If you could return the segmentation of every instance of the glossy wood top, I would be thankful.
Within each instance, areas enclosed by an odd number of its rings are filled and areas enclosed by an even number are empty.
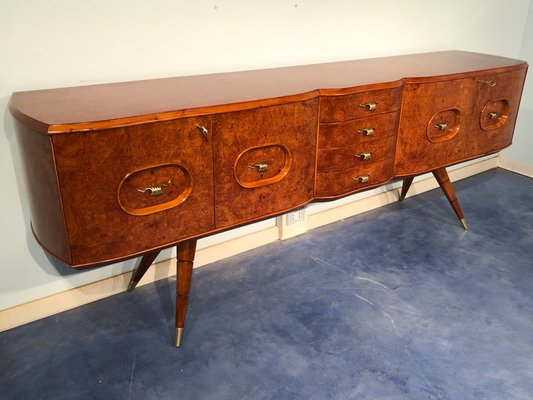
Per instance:
[[[465,77],[474,72],[487,70],[495,73],[500,69],[519,69],[528,67],[525,62],[497,56],[458,51],[448,51],[410,55],[249,71],[139,81],[22,92],[13,93],[9,109],[17,119],[36,130],[45,133],[59,133],[102,129],[172,119],[178,117],[239,110],[291,101],[299,101],[322,95],[333,95],[353,93],[364,90],[398,86],[403,82],[423,82]]]

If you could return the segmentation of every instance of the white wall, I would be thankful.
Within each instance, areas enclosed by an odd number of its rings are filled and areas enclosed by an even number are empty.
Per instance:
[[[533,7],[530,8],[519,54],[519,58],[527,61],[530,65],[521,103],[521,107],[518,118],[512,147],[502,152],[502,156],[533,167]]]
[[[300,64],[439,50],[456,49],[492,53],[516,58],[525,55],[531,59],[531,42],[522,44],[530,0],[503,2],[499,0],[384,0],[376,1],[344,0],[330,1],[320,0],[264,1],[244,0],[196,1],[174,0],[129,1],[109,0],[0,0],[0,134],[0,176],[2,180],[2,193],[0,197],[0,248],[2,255],[0,266],[0,310],[119,273],[132,268],[132,261],[85,272],[73,272],[50,261],[34,241],[29,230],[29,215],[14,135],[13,121],[7,110],[9,96],[14,91],[85,84]],[[526,96],[531,111],[533,88],[530,84]],[[518,136],[527,136],[527,129],[522,125]],[[532,155],[525,154],[526,163],[533,164]],[[533,28],[530,20],[529,38]]]

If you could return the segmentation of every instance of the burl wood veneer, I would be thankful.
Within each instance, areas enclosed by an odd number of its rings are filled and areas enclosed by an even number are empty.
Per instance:
[[[451,51],[294,67],[13,93],[9,107],[17,122],[18,136],[25,167],[34,234],[43,248],[52,256],[73,268],[83,268],[143,255],[128,287],[131,291],[163,248],[178,245],[176,316],[176,346],[181,343],[197,238],[293,209],[316,199],[331,199],[381,185],[399,176],[405,181],[399,198],[403,200],[415,175],[432,171],[465,229],[464,217],[445,168],[456,163],[497,152],[511,143],[528,64],[522,61],[468,52]]]

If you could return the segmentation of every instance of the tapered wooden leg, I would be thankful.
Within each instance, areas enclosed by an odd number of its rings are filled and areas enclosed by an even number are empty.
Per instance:
[[[188,303],[188,297],[191,281],[193,264],[195,256],[197,240],[190,240],[178,244],[177,249],[177,269],[176,292],[176,318],[175,323],[176,329],[175,346],[180,347],[182,338]]]
[[[155,250],[144,254],[138,266],[134,271],[131,277],[127,290],[128,292],[132,292],[135,288],[138,283],[152,264],[161,251],[162,250]]]
[[[464,216],[458,201],[456,197],[455,192],[445,168],[440,168],[432,171],[438,183],[452,207],[460,221],[464,229],[468,229]]]
[[[399,199],[399,201],[403,201],[413,181],[414,177],[415,176],[411,177],[407,177],[403,179],[403,182],[401,192]]]

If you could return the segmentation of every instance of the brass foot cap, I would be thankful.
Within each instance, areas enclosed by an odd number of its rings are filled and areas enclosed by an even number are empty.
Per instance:
[[[468,228],[468,226],[466,222],[465,218],[461,219],[460,221],[464,229],[467,230]]]
[[[176,328],[175,345],[176,347],[180,347],[181,346],[181,342],[183,334],[183,328]]]
[[[138,282],[132,281],[130,281],[128,286],[127,288],[127,292],[132,292],[135,288]]]

